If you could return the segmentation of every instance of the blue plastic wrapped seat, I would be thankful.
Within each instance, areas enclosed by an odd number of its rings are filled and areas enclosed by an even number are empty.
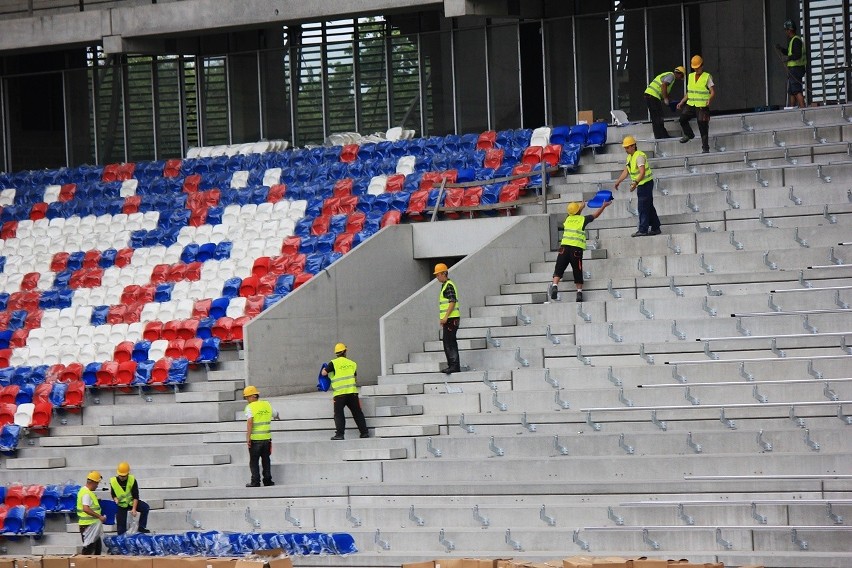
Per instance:
[[[146,385],[150,382],[152,370],[156,361],[148,359],[142,361],[138,361],[137,364],[133,379],[131,381],[131,386],[142,386]]]
[[[576,170],[579,164],[582,147],[577,144],[568,144],[563,145],[560,157],[559,164],[572,171]]]
[[[17,448],[19,437],[20,437],[21,427],[15,424],[5,424],[0,431],[0,451],[6,453],[13,452]]]
[[[570,130],[569,126],[563,125],[558,126],[554,126],[551,131],[550,139],[550,143],[553,144],[564,145],[567,141]]]
[[[210,259],[214,258],[217,244],[213,243],[203,243],[200,247],[196,255],[196,261],[201,262],[205,262]]]
[[[222,296],[227,299],[234,298],[239,296],[240,288],[242,284],[242,279],[236,276],[227,279],[223,286],[222,292]],[[211,304],[211,316],[212,314],[213,307]]]
[[[316,251],[318,237],[314,236],[307,236],[305,237],[301,237],[299,247],[299,252],[305,254],[309,254]]]
[[[2,534],[17,534],[23,532],[25,519],[26,508],[22,505],[18,505],[10,508],[7,510],[5,519],[2,530]]]
[[[196,337],[197,337],[203,340],[212,337],[212,329],[215,324],[216,319],[211,317],[205,317],[207,318],[202,318],[199,322],[198,328],[196,330]]]
[[[578,144],[584,147],[587,143],[587,139],[589,131],[589,124],[579,124],[570,127],[568,138],[568,144]]]
[[[21,385],[15,399],[17,405],[25,404],[33,402],[33,397],[35,389],[35,385],[31,383],[26,383]]]
[[[276,280],[274,288],[274,294],[281,295],[285,295],[291,291],[296,278],[291,274],[281,274]]]
[[[41,498],[41,506],[47,511],[55,512],[60,510],[61,506],[61,488],[57,485],[46,485]]]
[[[91,362],[86,365],[82,374],[82,379],[85,385],[88,387],[94,386],[97,382],[97,374],[101,367],[103,362]]]
[[[144,339],[135,343],[131,355],[131,360],[137,362],[137,363],[145,361],[148,359],[148,353],[150,349],[152,342]]]
[[[222,241],[216,245],[216,246],[213,258],[220,261],[230,258],[231,252],[234,244],[230,241]]]
[[[310,254],[306,257],[305,267],[304,271],[311,274],[316,274],[322,270],[323,266],[324,259],[324,255],[320,253],[315,252]]]
[[[296,224],[294,231],[294,235],[298,236],[303,238],[311,236],[311,232],[313,224],[316,216],[308,216],[306,213],[306,216],[299,220]]]
[[[186,358],[173,359],[168,370],[168,377],[165,384],[181,384],[185,382],[188,376],[189,362]],[[203,353],[204,342],[202,342],[202,348],[200,353]],[[200,358],[199,354],[199,362],[203,362]]]
[[[190,243],[186,245],[181,253],[180,258],[181,261],[187,264],[195,262],[197,256],[200,248],[200,245],[196,243]]]
[[[210,309],[209,313],[212,318],[218,319],[225,316],[227,308],[230,302],[230,298],[226,297],[221,297],[212,300]]]
[[[154,300],[156,302],[166,302],[171,300],[172,293],[174,288],[174,283],[165,283],[158,284],[155,289]]]
[[[11,330],[4,330],[0,332],[0,349],[8,349],[13,333]]]
[[[327,233],[316,237],[315,246],[313,253],[308,253],[309,258],[315,253],[322,254],[327,254],[332,250],[337,237],[336,233],[331,231]]]
[[[587,145],[595,147],[602,146],[606,143],[608,130],[606,122],[595,122],[590,125],[587,138]]]
[[[67,390],[68,387],[66,383],[56,382],[52,386],[49,398],[50,403],[55,407],[63,406],[61,405],[64,404]]]

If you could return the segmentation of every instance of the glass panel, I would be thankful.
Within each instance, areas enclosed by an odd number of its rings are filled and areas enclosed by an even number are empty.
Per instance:
[[[388,97],[386,75],[386,62],[385,23],[381,21],[377,22],[368,21],[359,23],[358,56],[358,91],[360,115],[359,125],[361,133],[382,132],[388,129]]]
[[[290,140],[292,136],[290,118],[289,60],[289,52],[285,50],[261,53],[261,67],[263,71],[263,94],[262,101],[264,126],[263,130],[265,138]]]
[[[295,144],[301,146],[310,143],[316,144],[322,142],[324,138],[324,104],[322,74],[322,57],[320,44],[316,43],[311,45],[297,46],[294,50],[292,55],[295,59],[295,81],[296,136]],[[307,36],[305,40],[316,41]]]
[[[352,41],[330,43],[326,44],[327,76],[327,102],[327,121],[326,134],[356,131],[355,116],[356,109],[354,91],[353,46]]]
[[[667,7],[647,10],[648,32],[648,59],[649,63],[647,80],[642,89],[644,94],[644,90],[653,78],[666,71],[670,71],[680,64],[689,69],[687,58],[682,52],[681,19],[681,12],[679,7]],[[682,99],[685,89],[685,80],[680,80],[669,86],[669,97],[671,103]],[[642,109],[635,109],[635,114],[628,113],[630,120],[648,120],[647,106]],[[669,119],[675,118],[678,114],[663,104],[663,117]],[[680,133],[679,127],[675,124],[669,124],[668,129],[670,134]]]
[[[155,103],[156,107],[158,159],[174,158],[182,155],[181,136],[180,77],[180,59],[175,57],[163,57],[156,60],[154,69],[157,87]]]
[[[518,101],[518,117],[515,121],[514,127],[535,128],[545,124],[545,102],[543,78],[542,37],[541,22],[535,22],[522,24],[519,29],[521,72],[521,83],[523,108],[520,107],[520,101]],[[507,84],[513,85],[517,83],[517,78],[506,75]],[[492,96],[492,105],[495,101]]]
[[[182,65],[184,88],[184,93],[186,110],[185,123],[186,140],[187,148],[201,146],[200,123],[198,97],[198,75],[196,71],[196,59],[188,57],[182,60]]]
[[[611,108],[610,89],[610,68],[608,38],[609,18],[605,15],[576,17],[575,21],[576,39],[576,57],[578,68],[577,75],[582,79],[577,82],[579,107],[577,111],[592,110],[596,120],[602,118],[609,120]]]
[[[415,130],[420,134],[422,115],[422,103],[420,95],[420,83],[421,71],[424,78],[430,74],[429,62],[425,62],[425,68],[421,70],[418,63],[419,56],[418,52],[417,37],[413,35],[403,35],[397,30],[393,30],[390,38],[392,59],[392,124]],[[428,123],[425,130],[431,130]]]
[[[646,52],[645,44],[644,13],[641,9],[613,13],[611,34],[613,39],[615,59],[615,74],[614,81],[616,100],[616,107],[626,112],[630,120],[645,120],[647,116],[647,106],[644,100],[644,92],[649,80],[645,57]],[[608,112],[601,116],[596,111],[595,118],[608,117]]]
[[[153,89],[152,80],[152,62],[150,57],[133,57],[128,60],[127,71],[127,86],[126,101],[128,117],[128,160],[133,162],[137,161],[154,159],[154,126],[152,93]]]
[[[203,121],[203,145],[221,145],[230,143],[228,124],[228,103],[227,96],[226,59],[222,57],[203,58],[202,78],[201,76],[198,107]]]
[[[572,30],[570,19],[549,20],[545,25],[545,38],[546,72],[549,91],[548,101],[549,105],[548,114],[553,125],[567,125],[576,123],[575,88]]]
[[[451,63],[449,52],[445,47],[449,44],[449,32],[443,33],[425,33],[420,35],[421,47],[422,72],[426,102],[424,106],[431,110],[423,136],[438,135],[443,135],[454,132],[452,85]]]
[[[123,117],[124,109],[121,90],[121,67],[115,64],[115,58],[104,59],[99,52],[94,69],[94,91],[95,95],[94,108],[95,120],[94,125],[97,129],[98,157],[99,163],[106,164],[124,161],[124,140]]]
[[[485,59],[485,27],[455,31],[454,42],[457,112],[460,133],[481,132],[488,129],[488,105],[487,82],[485,68],[482,64]]]
[[[495,130],[501,130],[518,127],[521,114],[521,93],[519,83],[520,68],[518,46],[518,25],[502,25],[489,28],[488,33],[488,63],[491,106],[491,128]],[[541,73],[539,72],[538,89],[540,93]],[[540,48],[538,52],[540,61]],[[536,63],[533,59],[532,64]]]
[[[43,74],[9,78],[6,83],[8,98],[7,103],[12,111],[7,113],[10,139],[11,159],[10,169],[13,171],[46,167],[60,167],[65,165],[64,114],[62,98],[62,75],[58,73]]]
[[[231,55],[228,61],[230,99],[231,127],[231,143],[257,142],[260,138],[260,119],[259,96],[258,63],[256,52],[243,54]]]

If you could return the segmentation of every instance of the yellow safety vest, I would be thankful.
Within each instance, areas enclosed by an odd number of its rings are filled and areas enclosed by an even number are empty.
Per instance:
[[[132,489],[135,482],[135,477],[132,475],[128,475],[126,484],[126,488],[122,488],[118,482],[117,477],[112,477],[110,480],[111,487],[116,497],[118,506],[124,508],[129,508],[132,504],[133,500],[132,493]]]
[[[569,215],[565,220],[563,224],[563,237],[561,241],[561,245],[569,245],[586,250],[586,237],[584,227],[585,216],[578,214],[576,215]]]
[[[271,422],[273,415],[273,411],[269,402],[264,400],[258,400],[248,404],[246,408],[251,414],[252,422],[252,430],[250,436],[250,440],[271,440]]]
[[[793,54],[792,48],[794,40],[799,39],[802,45],[802,51],[800,59],[796,60],[788,60],[787,63],[788,67],[806,66],[807,62],[804,42],[800,36],[794,35],[788,43],[787,55],[790,59]]]
[[[91,516],[83,510],[83,496],[87,494],[91,496],[92,502],[91,508],[99,517],[101,513],[101,507],[98,499],[95,494],[84,485],[78,492],[77,497],[76,511],[77,513],[79,526],[86,526],[91,525],[100,520],[98,517]]]
[[[328,374],[331,381],[331,386],[334,397],[346,394],[358,394],[358,389],[356,379],[357,363],[345,357],[337,357],[331,361],[335,370]]]
[[[709,107],[710,91],[707,85],[711,75],[704,71],[699,78],[696,78],[696,72],[689,74],[687,87],[688,105],[695,107]]]
[[[460,296],[458,288],[451,279],[447,279],[442,285],[439,295],[439,319],[444,319],[446,313],[450,303],[450,301],[443,295],[448,285],[452,285],[456,293],[456,301],[453,310],[449,315],[448,318],[455,318],[460,317],[459,302],[460,304]]]
[[[673,75],[673,72],[669,71],[660,74],[653,79],[644,92],[644,93],[654,97],[658,99],[662,99],[662,88],[663,78],[669,75]],[[669,85],[673,85],[673,81]]]
[[[640,156],[645,158],[645,176],[638,185],[643,185],[653,179],[653,173],[646,155],[644,152],[637,150],[633,152],[633,154],[628,156],[626,166],[632,181],[637,181],[640,174],[640,168],[637,164],[637,160]]]

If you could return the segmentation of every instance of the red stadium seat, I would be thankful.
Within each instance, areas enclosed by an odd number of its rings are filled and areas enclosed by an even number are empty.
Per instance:
[[[31,317],[28,317],[26,323],[27,327],[20,329],[14,331],[10,340],[9,345],[10,348],[20,348],[26,346],[28,336],[31,329],[29,326]],[[37,325],[33,325],[33,328],[40,327]]]
[[[205,224],[207,218],[208,208],[192,211],[190,217],[188,221],[188,225],[194,227],[199,227]]]
[[[182,356],[191,362],[195,362],[199,358],[203,341],[203,340],[197,337],[193,337],[193,338],[185,340],[184,345],[183,354]]]
[[[462,202],[462,206],[467,207],[475,207],[480,205],[481,197],[483,191],[482,187],[477,186],[465,189],[463,198]]]
[[[360,145],[356,144],[349,144],[342,147],[340,155],[340,161],[345,163],[349,163],[354,161],[357,159],[359,150],[360,150]]]
[[[39,281],[41,274],[38,272],[31,272],[24,274],[19,288],[23,291],[30,291],[35,290],[38,286]]]
[[[183,187],[183,191],[187,193],[194,193],[198,191],[198,188],[201,181],[201,174],[193,174],[188,176],[184,180]]]
[[[363,230],[364,225],[366,221],[366,214],[361,212],[355,212],[348,215],[345,233],[355,234]]]
[[[255,317],[263,311],[263,308],[265,299],[265,295],[256,295],[247,297],[246,306],[245,304],[244,314],[251,317]]]
[[[445,193],[444,206],[448,208],[461,207],[463,206],[464,190],[463,188],[448,188]],[[444,215],[448,218],[456,219],[462,215],[458,212],[445,212]]]
[[[114,385],[119,368],[119,363],[115,361],[105,361],[97,372],[96,379],[96,387],[106,388],[111,387]]]
[[[219,338],[222,341],[230,341],[231,337],[231,330],[234,322],[233,318],[227,317],[222,317],[217,320],[211,330],[212,336]]]
[[[38,220],[46,218],[46,213],[49,206],[46,202],[39,202],[32,205],[29,216],[29,219],[34,220]]]
[[[36,386],[34,393],[33,399],[33,403],[37,404],[40,402],[49,402],[49,398],[53,388],[53,384],[46,382]]]
[[[203,263],[195,261],[186,265],[185,275],[185,279],[191,281],[196,281],[200,280],[201,276],[201,270],[203,266]]]
[[[82,382],[82,376],[84,368],[82,364],[78,362],[73,362],[65,366],[61,376],[61,382],[67,383]]]
[[[259,284],[259,278],[256,276],[250,276],[243,279],[240,287],[239,296],[246,297],[256,295]]]
[[[398,192],[402,190],[404,186],[405,179],[405,175],[401,174],[392,174],[387,177],[385,189],[386,192]]]
[[[162,334],[164,323],[159,321],[153,321],[146,323],[143,332],[143,338],[148,341],[152,342],[162,338]]]
[[[72,183],[67,184],[63,184],[61,187],[60,192],[58,197],[59,201],[65,202],[70,201],[74,198],[76,191],[76,184]]]
[[[83,267],[89,269],[94,268],[98,268],[101,257],[100,251],[96,250],[90,250],[85,253],[83,261]]]
[[[58,252],[53,255],[50,266],[50,270],[54,272],[60,272],[66,269],[68,260],[70,255],[68,252]]]
[[[185,345],[185,340],[177,338],[177,339],[170,340],[165,352],[165,357],[174,359],[182,357]]]
[[[231,336],[232,340],[237,341],[242,341],[244,337],[244,326],[252,320],[251,316],[241,316],[235,319],[231,331]]]
[[[129,387],[135,376],[137,365],[137,361],[126,361],[118,364],[118,368],[115,375],[114,387]]]
[[[16,404],[16,398],[20,389],[19,385],[8,385],[0,388],[0,404]]]
[[[389,225],[396,225],[401,223],[401,217],[402,213],[400,211],[392,210],[384,214],[380,223],[380,227],[383,228]]]
[[[353,180],[350,178],[344,178],[337,181],[334,186],[333,191],[333,197],[339,197],[349,196],[352,194]]]
[[[134,249],[130,248],[124,248],[119,250],[116,256],[114,263],[116,267],[122,268],[130,264],[132,260]]]
[[[119,164],[107,164],[104,168],[102,172],[102,178],[101,178],[103,182],[112,182],[117,180],[118,176],[118,172]]]
[[[286,184],[277,184],[270,187],[267,197],[266,201],[272,203],[276,203],[280,201],[284,198],[286,191]]]
[[[199,324],[199,319],[194,316],[192,318],[181,321],[177,332],[178,337],[187,341],[196,337]]]
[[[422,220],[428,203],[429,195],[428,189],[422,189],[412,193],[409,200],[408,208],[406,212],[408,216],[412,220]],[[423,182],[421,180],[421,188]]]
[[[196,300],[193,306],[192,316],[195,318],[203,318],[209,315],[212,299],[208,298]]]
[[[162,358],[155,362],[151,372],[150,384],[162,385],[168,378],[168,373],[170,365],[170,359]]]
[[[122,208],[122,213],[129,214],[136,213],[139,211],[139,207],[141,203],[141,196],[139,195],[126,196]]]
[[[23,484],[19,483],[12,483],[6,488],[5,505],[8,507],[14,507],[23,505],[25,494],[25,488]]]
[[[168,178],[174,178],[180,176],[180,170],[182,162],[180,159],[171,159],[166,161],[164,166],[163,173],[163,177]]]
[[[544,160],[548,166],[554,166],[558,165],[561,155],[562,150],[562,146],[558,144],[549,144],[544,147],[543,156]]]
[[[124,341],[115,346],[113,357],[113,360],[118,361],[119,363],[131,360],[134,347],[134,343],[131,341]]]
[[[29,485],[24,487],[22,503],[27,509],[40,506],[43,493],[46,488],[42,485]]]
[[[125,304],[117,304],[109,307],[108,314],[107,312],[106,322],[113,325],[125,322],[125,318],[129,307]]]
[[[165,283],[168,277],[170,269],[170,265],[164,264],[158,264],[152,269],[152,273],[149,281],[153,284],[160,284]]]
[[[492,148],[487,151],[483,162],[483,166],[487,168],[496,169],[502,164],[504,157],[505,153],[504,149]]]
[[[303,284],[310,280],[314,276],[310,273],[302,272],[297,274],[295,278],[293,286],[293,291],[299,287]]]
[[[16,238],[17,231],[18,225],[18,221],[8,221],[4,223],[0,229],[0,239],[6,240]]]
[[[479,137],[477,141],[476,148],[479,150],[488,150],[494,147],[496,139],[496,131],[490,130],[482,133]]]
[[[259,278],[258,282],[257,293],[258,295],[265,296],[272,294],[279,275],[273,273],[269,273]]]
[[[129,162],[131,163],[124,163],[119,165],[117,169],[117,181],[124,181],[132,178],[135,170],[135,163]]]
[[[53,413],[53,406],[47,399],[36,403],[33,413],[31,427],[33,429],[47,429],[49,428]]]
[[[17,405],[13,403],[8,403],[0,402],[0,426],[13,423],[15,414],[17,410]]]
[[[268,275],[279,276],[286,273],[292,257],[297,255],[297,253],[285,253],[275,257],[272,257],[270,263],[270,269]]]
[[[345,254],[351,250],[354,239],[354,234],[350,233],[342,233],[336,237],[335,242],[333,247],[333,251],[338,253]]]
[[[253,276],[260,277],[264,276],[269,272],[270,268],[270,257],[266,256],[258,258],[255,260],[251,271]]]
[[[324,214],[317,217],[314,222],[311,229],[311,235],[317,236],[325,234],[329,231],[330,223],[330,216]],[[332,199],[337,199],[335,198],[329,198]]]
[[[179,330],[182,320],[170,320],[165,323],[162,329],[161,338],[171,342],[179,337]]]
[[[305,267],[307,258],[305,254],[299,253],[300,254],[293,255],[288,258],[286,273],[295,275],[299,273],[303,272]]]
[[[82,405],[85,388],[85,384],[81,381],[75,381],[68,384],[67,390],[63,404],[64,407],[78,407]]]
[[[286,256],[297,254],[299,251],[301,243],[301,238],[297,236],[289,236],[284,239],[282,244],[281,251],[282,255],[288,255]]]
[[[544,148],[537,146],[532,146],[525,149],[521,161],[524,164],[532,166],[538,165],[542,161]]]

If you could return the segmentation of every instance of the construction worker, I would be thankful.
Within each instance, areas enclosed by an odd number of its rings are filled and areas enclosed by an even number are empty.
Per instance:
[[[796,32],[795,24],[790,20],[786,20],[783,25],[788,42],[786,49],[780,45],[775,45],[786,65],[787,76],[786,85],[786,90],[790,107],[798,106],[800,108],[805,108],[804,89],[803,85],[807,62],[805,45],[802,39]]]
[[[580,215],[586,204],[585,202],[573,202],[568,204],[567,209],[568,215],[563,224],[563,233],[552,281],[549,287],[549,296],[551,300],[558,300],[558,285],[564,274],[566,268],[570,265],[572,269],[576,291],[576,302],[583,302],[583,278],[582,259],[586,245],[586,238],[585,227],[600,216],[604,209],[610,205],[611,201],[604,201],[601,207],[593,214],[584,216]]]
[[[709,153],[709,135],[710,105],[715,95],[715,86],[711,75],[703,70],[703,58],[699,55],[694,55],[691,59],[691,67],[694,72],[689,74],[686,91],[682,99],[676,107],[683,110],[679,122],[683,131],[683,136],[679,141],[684,144],[694,138],[694,133],[689,123],[692,118],[696,118],[702,142],[702,153]]]
[[[439,296],[439,312],[440,324],[443,330],[442,341],[447,361],[447,366],[443,373],[448,374],[461,371],[457,339],[457,332],[459,327],[460,317],[458,290],[454,282],[448,278],[448,266],[443,263],[437,263],[434,268],[433,274],[441,285]]]
[[[249,455],[249,463],[251,478],[245,487],[259,487],[261,483],[261,465],[263,473],[263,486],[270,486],[275,485],[271,475],[271,421],[279,418],[278,414],[267,400],[260,400],[260,394],[256,386],[250,385],[243,389],[243,397],[247,402],[244,411],[247,423],[246,428],[246,439]]]
[[[87,529],[98,523],[104,523],[107,517],[102,513],[101,506],[97,497],[94,492],[103,478],[98,471],[91,471],[87,476],[85,485],[81,487],[77,494],[76,507],[79,528],[84,544],[86,538],[85,534]],[[102,551],[102,542],[99,535],[94,541],[83,547],[82,554],[87,555],[100,555]]]
[[[331,440],[344,440],[345,422],[344,408],[348,408],[360,432],[360,438],[368,438],[369,434],[364,415],[360,405],[357,382],[357,363],[347,357],[347,346],[342,343],[337,343],[334,348],[335,358],[328,362],[321,371],[322,376],[328,376],[331,382],[331,388],[333,395],[333,405],[334,411],[335,433]]]
[[[637,231],[630,236],[635,237],[661,234],[660,221],[653,203],[653,190],[654,186],[653,173],[645,153],[638,150],[636,141],[633,136],[628,135],[623,140],[623,146],[627,154],[627,158],[625,167],[613,186],[618,191],[620,183],[629,176],[631,180],[630,192],[637,191],[639,220]]]
[[[665,139],[671,137],[664,126],[663,119],[663,104],[669,105],[669,96],[676,80],[683,80],[685,76],[685,68],[682,66],[676,66],[673,71],[666,71],[656,76],[647,87],[644,94],[651,121],[655,139]]]
[[[117,534],[122,536],[127,530],[127,516],[128,512],[134,517],[139,516],[137,532],[142,533],[149,533],[147,526],[147,521],[150,508],[146,502],[139,499],[139,488],[134,475],[130,475],[130,465],[126,462],[122,462],[117,467],[116,476],[110,478],[110,487],[111,495],[118,508],[116,515]]]

